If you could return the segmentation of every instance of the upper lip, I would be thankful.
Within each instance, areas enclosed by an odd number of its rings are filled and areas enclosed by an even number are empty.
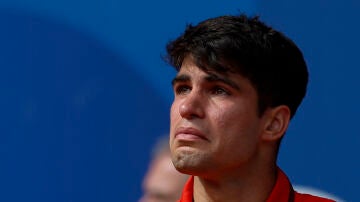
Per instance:
[[[178,134],[189,134],[197,136],[203,139],[208,140],[204,134],[199,130],[195,128],[191,127],[180,127],[176,130],[175,134],[175,138]]]

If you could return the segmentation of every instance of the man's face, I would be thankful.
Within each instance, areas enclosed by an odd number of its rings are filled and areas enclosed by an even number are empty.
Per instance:
[[[227,173],[237,169],[245,164],[250,164],[257,154],[260,138],[261,131],[264,124],[262,118],[258,116],[257,106],[258,101],[256,90],[251,84],[249,80],[238,74],[231,73],[221,74],[214,72],[207,73],[203,71],[195,65],[190,56],[184,60],[182,67],[173,81],[173,88],[175,96],[171,109],[170,146],[172,154],[172,159],[175,166],[179,171],[189,174],[207,177],[215,177],[223,173]]]

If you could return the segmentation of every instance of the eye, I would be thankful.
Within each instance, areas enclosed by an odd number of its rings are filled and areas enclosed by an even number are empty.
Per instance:
[[[212,88],[212,94],[217,95],[230,95],[230,92],[224,88],[223,87],[215,86],[216,87]]]
[[[191,87],[187,85],[177,85],[179,86],[175,86],[174,90],[175,94],[186,94],[190,92],[191,91]]]

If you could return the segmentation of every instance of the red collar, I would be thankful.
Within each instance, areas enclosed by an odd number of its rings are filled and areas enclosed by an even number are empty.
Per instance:
[[[182,193],[181,198],[178,202],[193,202],[193,188],[194,180],[194,176],[191,176],[188,181],[187,181],[185,185]]]
[[[277,178],[276,183],[270,195],[266,201],[267,202],[293,202],[294,200],[295,194],[291,184],[289,180],[283,171],[279,168],[278,167],[277,174]]]
[[[276,183],[270,195],[266,201],[267,202],[291,202],[304,201],[305,199],[312,202],[332,202],[332,200],[325,199],[318,197],[305,194],[300,194],[294,191],[290,182],[288,178],[283,171],[279,168],[278,169],[277,174],[277,178]],[[181,198],[178,202],[193,202],[193,188],[194,178],[192,175],[190,178],[185,185],[185,186],[182,193]]]
[[[277,181],[269,197],[266,202],[287,202],[289,201],[289,197],[292,189],[291,185],[288,179],[281,169],[278,169]],[[179,202],[192,202],[193,200],[193,186],[194,178],[192,175],[185,185],[184,189],[183,190],[181,198]]]

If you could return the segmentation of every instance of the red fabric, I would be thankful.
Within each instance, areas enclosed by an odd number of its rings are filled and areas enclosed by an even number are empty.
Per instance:
[[[278,169],[278,174],[276,183],[271,193],[266,202],[285,202],[292,201],[288,199],[291,197],[291,192],[295,193],[294,194],[294,202],[335,202],[332,200],[323,198],[307,194],[303,194],[295,192],[294,192],[291,184],[289,180],[285,174],[281,169]]]
[[[292,201],[288,199],[291,198],[292,187],[289,180],[285,174],[281,169],[278,169],[278,174],[276,183],[270,195],[266,201],[267,202],[287,202]],[[327,199],[307,194],[303,194],[295,192],[293,192],[294,194],[294,201],[292,202],[336,202],[333,200]],[[181,199],[177,202],[193,202],[193,189],[194,177],[192,176],[187,182],[184,187],[181,197]]]
[[[193,190],[194,178],[192,175],[188,181],[187,181],[185,185],[182,193],[181,198],[178,202],[192,202],[193,200]]]

